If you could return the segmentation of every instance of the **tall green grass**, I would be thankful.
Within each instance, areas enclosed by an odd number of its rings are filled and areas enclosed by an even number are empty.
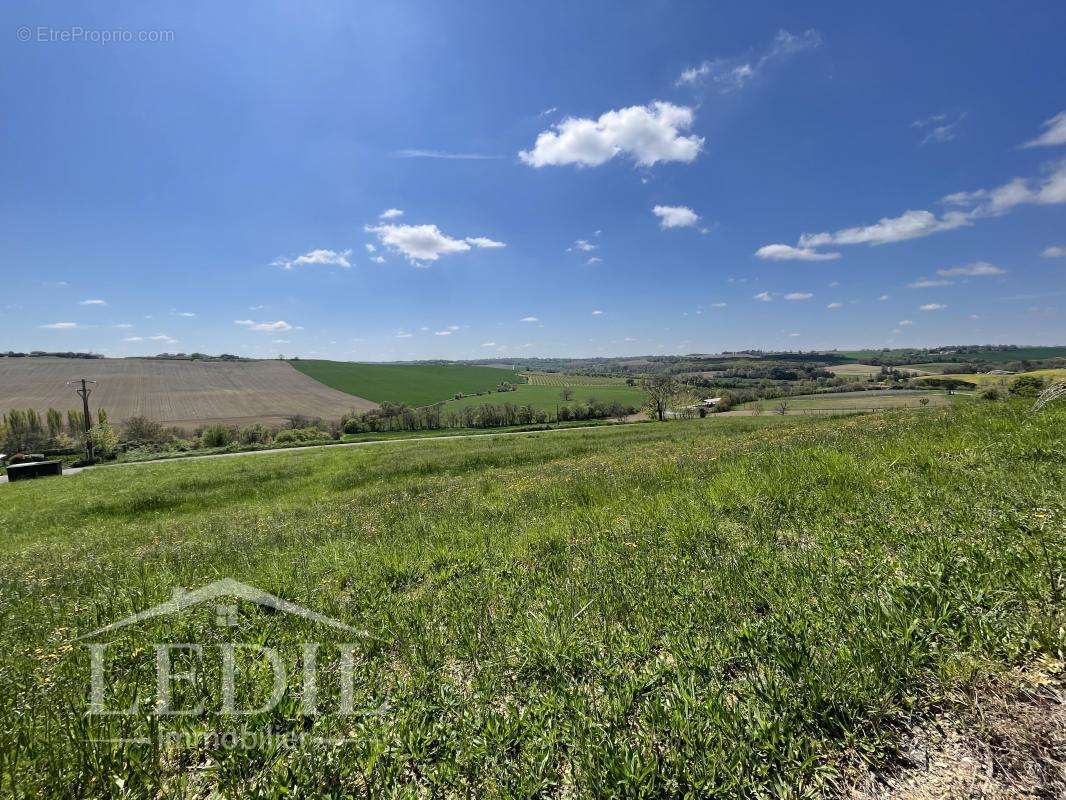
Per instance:
[[[975,676],[1042,654],[1063,653],[1065,411],[1029,416],[1022,405],[975,405],[827,419],[788,417],[716,419],[478,440],[428,442],[90,471],[71,478],[0,486],[0,677],[0,792],[18,796],[142,796],[529,797],[801,796],[832,788],[851,761],[882,759],[903,726]],[[87,742],[153,729],[153,718],[86,718],[88,656],[71,638],[166,599],[174,586],[194,587],[228,575],[366,630],[356,665],[357,717],[303,719],[297,706],[298,685],[267,721],[274,729],[346,738],[342,745],[227,750]],[[112,664],[114,706],[150,696],[154,675],[143,651],[158,639],[212,643],[232,637],[269,643],[294,659],[301,640],[346,641],[323,629],[242,605],[236,629],[219,632],[209,610],[127,630]],[[198,687],[211,696],[207,715],[175,723],[217,731],[233,725],[218,714],[217,688],[209,669]],[[262,693],[266,677],[241,690]],[[322,686],[336,677],[324,664]]]

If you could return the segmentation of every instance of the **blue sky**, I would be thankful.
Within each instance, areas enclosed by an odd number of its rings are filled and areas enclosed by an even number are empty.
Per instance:
[[[919,3],[497,2],[76,4],[7,3],[0,13],[3,124],[0,157],[0,349],[92,350],[112,355],[191,351],[377,360],[535,355],[603,355],[1000,342],[1066,344],[1066,5],[1060,2]]]

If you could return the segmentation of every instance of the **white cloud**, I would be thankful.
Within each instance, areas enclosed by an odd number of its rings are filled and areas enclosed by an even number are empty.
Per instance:
[[[717,308],[722,308],[727,306],[727,303],[723,302],[716,302],[711,304],[712,307]]]
[[[149,336],[150,340],[155,341],[171,344],[176,344],[179,340],[165,334],[158,334],[150,337]]]
[[[639,341],[634,337],[624,337],[623,341],[628,342],[634,342]]]
[[[1006,274],[1006,270],[987,262],[978,261],[970,264],[948,268],[938,269],[937,274],[941,276],[984,276],[1001,275]]]
[[[80,327],[77,323],[71,322],[54,322],[56,323],[45,324],[37,326],[44,329],[63,330],[75,329]]]
[[[660,226],[665,229],[669,228],[694,226],[700,219],[699,215],[690,208],[683,206],[673,206],[655,205],[651,212],[660,219]]]
[[[373,244],[369,243],[365,243],[364,246],[367,253],[372,254],[376,252],[376,248]]]
[[[587,265],[591,265],[602,262],[602,258],[594,256],[587,259],[585,263]]]
[[[520,322],[529,323],[538,322],[539,318],[535,316],[527,316],[519,320]]]
[[[538,135],[533,148],[518,154],[522,162],[533,167],[574,164],[582,166],[598,166],[620,155],[630,157],[638,166],[652,166],[659,162],[679,161],[687,163],[696,159],[705,140],[695,135],[687,136],[681,134],[693,124],[694,113],[691,108],[656,101],[647,106],[634,106],[606,112],[597,119],[569,117]]]
[[[235,325],[241,326],[253,331],[283,331],[292,330],[293,326],[283,320],[279,320],[274,322],[259,322],[247,320],[234,320]]]
[[[588,252],[598,249],[598,245],[589,242],[583,239],[575,240],[575,242],[571,249],[576,249],[581,251]]]
[[[172,311],[171,315],[180,317],[185,318],[194,318],[198,315],[193,312],[184,312]]]
[[[498,248],[503,248],[507,246],[505,243],[493,240],[486,237],[466,237],[465,242],[479,248],[493,249]]]
[[[87,300],[80,301],[78,305],[87,306],[104,306],[108,305],[106,301],[101,299],[85,299]]]
[[[129,329],[133,327],[133,325],[128,323],[121,323],[113,325],[114,328],[119,329]]]
[[[488,341],[481,343],[480,347],[494,347],[496,346],[496,342],[492,341]]]
[[[396,219],[404,215],[404,211],[396,208],[390,208],[379,214],[379,219],[386,220]]]
[[[703,62],[697,66],[684,70],[676,81],[676,86],[710,84],[723,93],[733,92],[743,88],[756,78],[770,64],[801,52],[817,48],[822,42],[820,33],[812,28],[798,35],[792,34],[784,30],[779,31],[771,44],[759,52],[742,57],[722,58]]]
[[[913,326],[914,322],[908,319],[905,319],[898,322],[899,327]]]
[[[878,297],[878,301],[886,301],[890,299],[890,296],[887,294],[883,294]]]
[[[827,309],[832,310],[838,309],[843,307],[843,304],[839,302],[831,302],[826,307]]]
[[[1061,258],[1066,257],[1066,246],[1060,246],[1049,246],[1042,251],[1041,256],[1044,258]]]
[[[129,337],[124,337],[122,341],[127,342],[138,342],[143,341],[143,337],[139,336],[127,336]]]
[[[926,236],[939,231],[959,227],[969,222],[957,216],[946,216],[942,220],[927,210],[909,210],[894,218],[883,218],[874,224],[843,229],[832,233],[803,234],[799,240],[799,247],[818,247],[832,244],[837,245],[866,244],[877,245],[898,242]]]
[[[1047,129],[1038,137],[1024,144],[1023,147],[1029,148],[1040,146],[1051,146],[1066,145],[1066,111],[1062,111],[1053,117],[1044,122],[1043,127]]]
[[[919,306],[919,310],[926,312],[942,310],[948,307],[943,304],[937,303],[930,303]]]
[[[453,238],[445,234],[435,224],[411,225],[388,225],[366,226],[365,230],[376,234],[383,245],[402,254],[418,267],[422,261],[436,261],[443,255],[469,251],[472,245],[467,242],[480,240],[485,237],[476,237],[467,241]],[[501,242],[490,245],[477,244],[478,247],[493,246],[503,246]]]
[[[791,292],[784,295],[784,300],[795,301],[799,301],[811,299],[814,295],[812,293],[798,292]]]
[[[783,244],[771,244],[759,248],[755,254],[758,258],[765,260],[789,260],[812,261],[824,261],[840,259],[841,254],[837,252],[819,252],[807,247],[794,247]]]
[[[323,265],[349,268],[351,265],[348,259],[352,255],[352,250],[337,251],[326,249],[316,249],[292,259],[288,259],[280,257],[271,264],[286,270],[291,270],[298,267]]]
[[[452,335],[453,331],[451,330],[443,330],[439,331],[435,331],[434,335],[439,336],[448,336]]]
[[[598,309],[591,312],[591,315],[596,316],[603,315],[604,311]]]
[[[414,334],[407,332],[401,331],[397,333],[395,338],[412,338]]]
[[[753,296],[753,299],[764,302],[770,302],[772,299],[772,294],[766,291],[763,291]]]
[[[379,255],[374,257],[370,259],[375,263],[381,264],[385,263],[385,258]]]
[[[940,280],[923,278],[907,284],[907,288],[916,289],[930,288],[951,285],[953,282],[949,280]]]

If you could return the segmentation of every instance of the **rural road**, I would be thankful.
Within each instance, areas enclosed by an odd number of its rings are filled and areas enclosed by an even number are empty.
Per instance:
[[[324,449],[360,447],[400,443],[515,436],[578,431],[609,427],[618,423],[610,423],[606,425],[595,425],[528,431],[512,431],[493,433],[413,437],[398,439],[387,439],[356,442],[315,445],[300,447],[278,448],[228,453],[224,453],[130,462],[120,462],[80,468],[68,468],[63,471],[64,476],[74,475],[86,470],[105,469],[209,459],[215,459],[299,452]],[[0,483],[8,483],[7,476],[0,476]]]

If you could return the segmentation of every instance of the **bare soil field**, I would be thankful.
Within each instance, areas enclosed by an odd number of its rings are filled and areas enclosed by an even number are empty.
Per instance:
[[[16,408],[34,408],[43,414],[50,406],[61,411],[80,407],[80,401],[66,381],[82,377],[98,381],[90,398],[91,409],[105,408],[113,422],[141,415],[169,425],[190,428],[209,423],[238,424],[282,424],[289,415],[335,418],[350,410],[364,410],[376,407],[374,402],[327,387],[281,361],[218,362],[124,359],[0,358],[0,412]]]

